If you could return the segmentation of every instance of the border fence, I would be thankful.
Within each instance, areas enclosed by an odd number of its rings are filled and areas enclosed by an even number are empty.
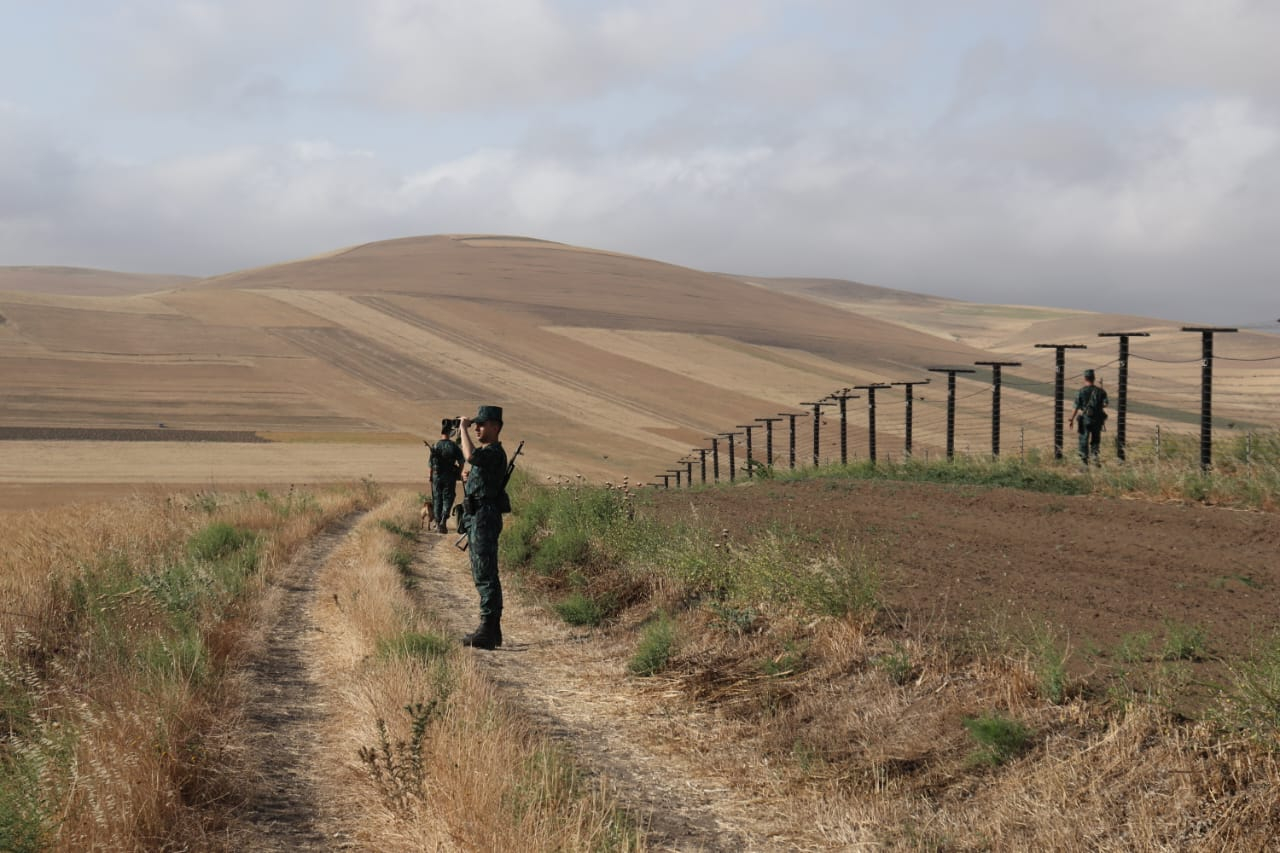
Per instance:
[[[1097,384],[1107,390],[1109,418],[1104,429],[1104,462],[1123,463],[1137,457],[1162,461],[1173,456],[1174,447],[1198,446],[1200,471],[1212,471],[1215,433],[1243,444],[1241,461],[1251,465],[1256,436],[1280,431],[1280,334],[1235,335],[1237,327],[1183,326],[1178,329],[1096,332],[1099,342],[1038,342],[1025,351],[963,365],[922,365],[910,375],[874,378],[798,402],[796,410],[759,416],[707,437],[709,447],[695,447],[649,486],[682,487],[754,477],[761,468],[791,468],[899,459],[1014,458],[1029,460],[1076,458],[1076,435],[1065,436],[1064,425],[1086,368],[1095,370]]]

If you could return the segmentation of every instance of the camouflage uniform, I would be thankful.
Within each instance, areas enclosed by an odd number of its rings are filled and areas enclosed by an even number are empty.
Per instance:
[[[431,476],[433,511],[434,521],[439,529],[444,530],[456,499],[456,488],[464,461],[461,450],[456,443],[448,439],[443,438],[431,446]]]
[[[480,597],[480,614],[483,619],[500,618],[503,608],[503,599],[498,566],[498,540],[503,527],[502,514],[504,510],[506,469],[508,464],[507,456],[500,442],[495,442],[476,449],[469,461],[470,469],[464,488],[464,521],[469,537],[469,550],[473,580]]]
[[[1082,463],[1088,464],[1091,456],[1094,463],[1100,463],[1101,432],[1106,418],[1105,407],[1108,401],[1108,395],[1104,389],[1094,384],[1086,384],[1078,390],[1075,400],[1075,409],[1079,411],[1078,432],[1078,452]],[[1093,411],[1092,416],[1086,414]]]

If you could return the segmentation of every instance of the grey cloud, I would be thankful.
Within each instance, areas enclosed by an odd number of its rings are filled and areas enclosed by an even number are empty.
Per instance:
[[[1123,3],[1092,0],[1062,0],[1047,5],[1041,37],[1046,45],[1095,73],[1104,86],[1173,86],[1194,89],[1228,89],[1272,102],[1280,90],[1280,55],[1274,48],[1280,37],[1280,6],[1254,0],[1219,0],[1210,4],[1194,0],[1133,0]]]

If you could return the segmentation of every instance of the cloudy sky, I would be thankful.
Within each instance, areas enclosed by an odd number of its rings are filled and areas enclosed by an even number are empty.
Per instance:
[[[1061,305],[1218,324],[1274,324],[1280,313],[1276,272],[1280,258],[1280,3],[1253,0],[491,0],[0,0],[0,265],[65,264],[134,271],[215,274],[385,238],[446,232],[514,233],[632,253],[703,269],[751,274],[834,277],[971,300]]]

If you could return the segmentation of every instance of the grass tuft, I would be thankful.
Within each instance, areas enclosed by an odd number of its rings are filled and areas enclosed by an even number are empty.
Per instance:
[[[628,665],[628,670],[634,675],[648,677],[655,675],[667,667],[674,650],[675,640],[675,629],[672,620],[664,613],[659,613],[647,624],[642,638]]]
[[[381,638],[377,641],[376,654],[381,659],[415,658],[425,662],[446,656],[454,650],[455,644],[446,638],[434,633],[408,631],[389,638]]]
[[[1029,743],[1032,733],[1030,729],[1021,723],[996,713],[986,715],[966,718],[963,725],[977,745],[969,757],[969,766],[983,766],[994,767],[1003,764],[1023,751]]]

